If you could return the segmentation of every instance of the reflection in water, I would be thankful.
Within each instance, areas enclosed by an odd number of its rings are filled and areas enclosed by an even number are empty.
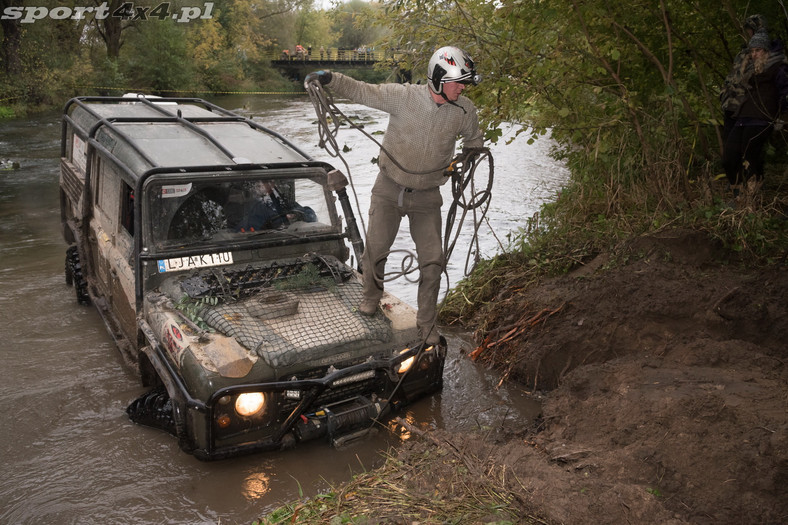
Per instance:
[[[401,424],[400,419],[412,427],[413,425],[417,424],[413,412],[406,412],[408,413],[398,415],[398,417],[392,419],[387,422],[387,428],[390,433],[402,442],[408,441],[412,436],[411,432],[408,427]]]
[[[269,492],[269,476],[264,472],[258,472],[248,475],[243,484],[242,491],[245,498],[250,501],[257,501]]]
[[[126,369],[95,308],[77,307],[73,288],[64,284],[63,267],[66,248],[60,233],[58,178],[60,115],[54,113],[29,120],[0,122],[0,156],[20,163],[18,170],[0,171],[0,334],[4,376],[0,389],[0,449],[0,524],[61,523],[187,524],[248,523],[285,502],[312,495],[383,463],[381,452],[413,437],[406,428],[391,422],[367,438],[335,450],[324,442],[306,443],[293,450],[204,463],[180,451],[173,436],[129,423],[124,408],[144,391],[134,370]],[[506,431],[526,425],[540,409],[532,395],[514,385],[497,386],[500,376],[475,365],[464,356],[474,347],[464,334],[446,333],[450,346],[442,392],[412,406],[398,416],[418,430],[434,427],[456,432],[484,429]],[[523,225],[543,201],[552,198],[565,177],[564,170],[545,155],[550,144],[540,140],[532,147],[518,137],[510,146],[493,146],[496,175],[488,223],[482,228],[481,254],[488,257],[500,250],[497,241]],[[311,156],[345,168],[318,148],[312,105],[306,100],[238,97],[215,101],[228,109],[247,107],[246,114],[298,144]],[[346,155],[359,199],[359,217],[365,219],[376,168],[370,161],[379,154],[376,147],[356,133],[342,130],[339,141],[351,151]],[[364,119],[367,131],[383,130],[386,120],[380,113],[352,104],[346,112]],[[415,305],[415,285],[401,279],[388,285],[390,290]],[[464,263],[462,256],[449,265],[449,286],[461,279]],[[412,242],[405,227],[394,246],[412,250]],[[457,245],[471,244],[465,236]]]

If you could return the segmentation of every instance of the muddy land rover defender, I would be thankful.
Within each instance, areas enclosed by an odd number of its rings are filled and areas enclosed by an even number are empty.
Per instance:
[[[292,446],[300,441],[323,438],[339,444],[360,435],[388,413],[441,387],[446,344],[426,348],[416,337],[415,310],[387,293],[372,318],[356,311],[361,295],[360,270],[352,265],[364,250],[345,188],[347,179],[330,165],[312,159],[281,136],[251,120],[199,99],[127,97],[77,97],[66,103],[63,116],[60,187],[63,234],[66,242],[65,282],[75,288],[77,302],[96,306],[127,362],[134,366],[150,392],[131,403],[127,411],[134,421],[167,430],[176,436],[182,449],[204,460]]]

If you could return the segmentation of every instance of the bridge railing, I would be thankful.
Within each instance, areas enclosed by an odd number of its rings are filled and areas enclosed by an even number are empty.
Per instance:
[[[278,53],[274,52],[269,55],[269,59],[273,61],[301,61],[305,62],[316,61],[334,61],[367,63],[372,62],[378,62],[393,58],[395,54],[376,50],[354,49],[326,48],[322,49],[308,48],[302,50],[284,50]]]

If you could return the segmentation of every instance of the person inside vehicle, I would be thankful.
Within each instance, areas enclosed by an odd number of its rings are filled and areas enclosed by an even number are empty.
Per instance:
[[[420,275],[417,299],[417,326],[420,338],[428,345],[439,344],[440,336],[436,326],[437,305],[441,276],[446,263],[441,240],[442,219],[440,187],[450,179],[443,174],[455,154],[457,136],[462,137],[463,149],[483,147],[483,137],[479,127],[476,108],[471,100],[461,94],[468,84],[476,84],[480,80],[471,57],[461,49],[453,46],[445,46],[434,52],[428,64],[427,85],[405,84],[369,84],[332,71],[319,71],[308,74],[305,84],[317,82],[349,100],[389,113],[389,120],[379,159],[379,171],[372,192],[369,214],[369,224],[362,261],[363,275],[363,298],[357,309],[362,315],[371,316],[376,315],[383,292],[383,279],[388,254],[398,232],[401,219],[407,215],[418,258]]]
[[[250,232],[268,229],[279,229],[284,228],[297,221],[313,222],[317,220],[315,212],[309,206],[302,206],[295,201],[284,196],[273,181],[257,181],[252,184],[251,191],[251,198],[244,199],[236,193],[231,195],[225,208],[228,218],[228,225],[236,231],[245,232]]]

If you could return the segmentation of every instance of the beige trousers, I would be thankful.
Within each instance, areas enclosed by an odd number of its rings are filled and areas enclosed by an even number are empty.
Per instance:
[[[425,337],[434,330],[437,316],[437,305],[441,276],[445,263],[442,250],[441,233],[442,225],[441,208],[443,200],[439,188],[423,190],[411,190],[400,186],[384,175],[379,174],[372,190],[366,243],[362,263],[365,303],[378,305],[383,292],[383,280],[388,253],[397,235],[402,218],[408,216],[411,236],[415,244],[420,272],[417,300],[417,324],[420,336]]]

